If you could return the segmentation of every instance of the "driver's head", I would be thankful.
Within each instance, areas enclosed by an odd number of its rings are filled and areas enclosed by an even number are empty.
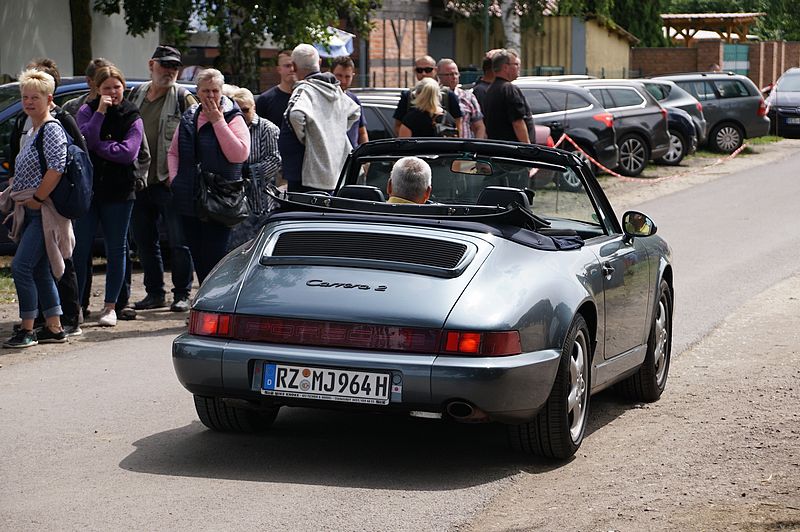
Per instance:
[[[431,170],[429,165],[423,160],[417,157],[410,156],[399,159],[392,168],[387,186],[387,190],[390,196],[400,198],[415,203],[422,204],[427,201],[431,193]]]

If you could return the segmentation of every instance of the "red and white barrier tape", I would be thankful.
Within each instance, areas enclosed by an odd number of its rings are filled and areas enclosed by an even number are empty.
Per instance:
[[[639,182],[654,183],[682,176],[697,169],[688,169],[685,171],[671,175],[653,179],[630,177],[624,176],[608,168],[601,164],[595,159],[581,148],[574,140],[564,132],[553,147],[558,148],[565,140],[571,144],[575,149],[581,153],[600,169],[613,176],[628,181],[634,181]],[[741,153],[748,145],[743,144],[733,152],[725,157],[721,157],[712,163],[701,168],[712,167],[732,159]]]

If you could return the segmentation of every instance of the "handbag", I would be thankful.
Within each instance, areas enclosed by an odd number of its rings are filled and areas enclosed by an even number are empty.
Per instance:
[[[250,211],[245,191],[245,183],[243,179],[233,180],[227,180],[221,175],[203,170],[200,162],[198,160],[196,167],[195,207],[197,215],[201,221],[213,221],[230,228],[235,226],[249,217]],[[195,134],[195,154],[199,154],[199,134]],[[201,109],[195,111],[194,126],[196,132],[198,116]]]
[[[214,221],[230,228],[237,225],[249,217],[250,210],[245,192],[245,183],[243,179],[231,181],[218,174],[204,171],[198,163],[197,174],[197,183],[195,199],[195,205],[198,217],[203,221]]]
[[[455,121],[449,113],[446,110],[445,112],[435,117],[433,121],[435,132],[437,137],[458,137],[459,135],[458,129],[455,126]]]

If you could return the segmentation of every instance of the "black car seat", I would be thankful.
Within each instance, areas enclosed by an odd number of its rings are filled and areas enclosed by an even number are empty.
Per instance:
[[[532,210],[531,200],[533,195],[533,191],[516,188],[499,186],[488,186],[481,191],[476,202],[477,205],[485,205],[505,207],[516,204],[525,209]]]
[[[336,195],[343,198],[363,200],[370,201],[385,202],[385,197],[382,191],[375,186],[365,185],[345,185],[338,191]]]

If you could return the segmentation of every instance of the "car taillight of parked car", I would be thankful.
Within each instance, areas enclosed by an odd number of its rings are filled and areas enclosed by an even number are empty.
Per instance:
[[[350,348],[434,354],[480,356],[504,356],[522,353],[519,332],[515,330],[491,332],[471,331],[453,331],[428,328],[390,326],[371,324],[337,322],[252,316],[237,316],[229,314],[198,311],[191,311],[189,334],[254,342],[339,348]]]
[[[698,111],[701,113],[703,112],[703,107],[701,103],[699,102],[697,102],[696,106]]]
[[[613,127],[614,119],[612,113],[599,113],[593,116],[594,119],[605,124],[609,128]]]
[[[758,111],[758,115],[759,117],[763,117],[767,115],[768,111],[768,106],[764,99],[762,98],[761,97]]]

